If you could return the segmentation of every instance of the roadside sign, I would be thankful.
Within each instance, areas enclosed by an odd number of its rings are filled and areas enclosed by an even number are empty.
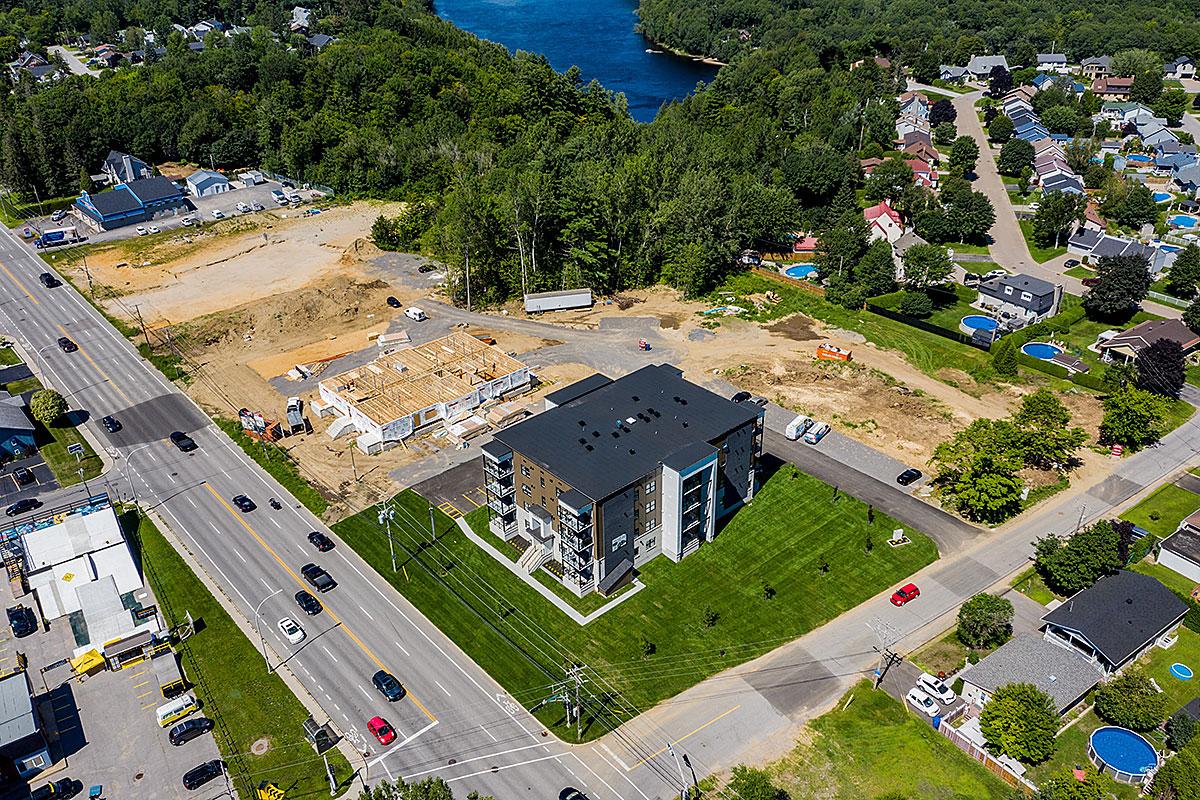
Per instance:
[[[84,446],[80,443],[70,443],[67,448],[67,452],[78,457],[84,455]]]

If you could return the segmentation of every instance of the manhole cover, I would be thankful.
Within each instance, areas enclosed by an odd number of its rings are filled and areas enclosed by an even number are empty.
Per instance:
[[[490,767],[490,771],[494,774],[498,773],[499,771],[499,767],[494,765]]]
[[[270,746],[269,740],[265,738],[261,738],[252,743],[250,750],[255,755],[260,756],[267,752]]]
[[[144,777],[144,773],[140,772],[135,774],[134,779],[136,781],[140,780]]]
[[[452,758],[447,761],[448,765],[453,765],[457,763],[457,759],[453,758]]]

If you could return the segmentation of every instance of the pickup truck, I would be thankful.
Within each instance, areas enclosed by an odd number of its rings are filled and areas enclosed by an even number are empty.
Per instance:
[[[310,563],[301,568],[301,572],[306,581],[314,588],[318,591],[324,593],[336,587],[336,581],[322,568],[315,564]]]

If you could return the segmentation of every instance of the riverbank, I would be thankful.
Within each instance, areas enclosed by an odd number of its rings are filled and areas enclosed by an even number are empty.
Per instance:
[[[635,30],[652,47],[646,52],[668,54],[719,68],[728,66],[728,62],[724,62],[712,57],[697,55],[654,40],[648,36],[642,31],[640,22],[635,25]]]

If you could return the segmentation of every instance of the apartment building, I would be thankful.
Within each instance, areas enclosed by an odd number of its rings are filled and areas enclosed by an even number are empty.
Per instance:
[[[482,450],[491,530],[502,538],[529,544],[519,563],[531,573],[544,565],[578,596],[594,591],[607,595],[631,578],[634,568],[662,553],[677,562],[714,537],[717,522],[753,497],[762,442],[763,410],[751,404],[738,404],[685,380],[675,367],[651,364],[615,381],[597,374],[546,396],[546,411],[526,421],[499,431]]]

